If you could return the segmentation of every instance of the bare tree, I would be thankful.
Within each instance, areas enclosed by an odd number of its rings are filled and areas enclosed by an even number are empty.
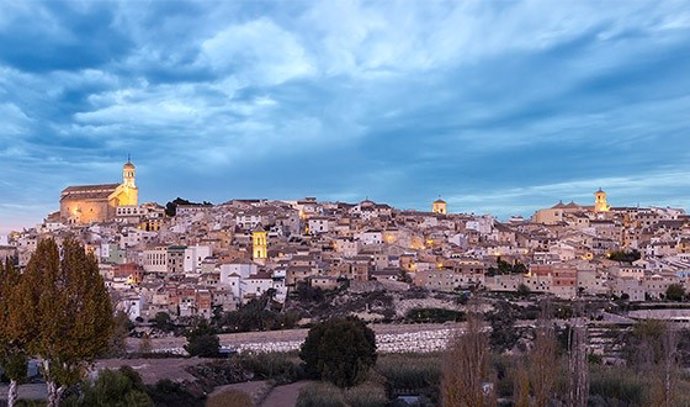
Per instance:
[[[488,407],[495,406],[496,400],[493,388],[493,384],[489,382],[490,376],[489,362],[490,350],[488,335],[485,331],[483,321],[474,304],[468,315],[465,331],[457,336],[450,344],[443,368],[442,395],[444,407]]]
[[[568,340],[568,353],[569,392],[568,403],[568,407],[586,407],[588,402],[589,394],[589,378],[588,355],[588,331],[585,318],[578,317],[573,319],[573,322],[569,329]]]
[[[530,407],[530,383],[529,374],[526,368],[527,360],[521,360],[517,365],[514,371],[514,407]]]
[[[553,397],[556,378],[558,374],[558,358],[557,351],[558,345],[556,340],[553,326],[549,314],[548,304],[545,304],[542,310],[542,314],[539,320],[536,328],[534,346],[529,355],[528,364],[529,379],[533,394],[535,407],[547,407],[550,403]]]
[[[677,358],[678,339],[677,333],[673,327],[668,324],[664,324],[664,329],[663,333],[659,339],[659,353],[657,362],[651,373],[653,378],[650,401],[651,407],[670,407],[674,405],[676,400],[678,367]]]

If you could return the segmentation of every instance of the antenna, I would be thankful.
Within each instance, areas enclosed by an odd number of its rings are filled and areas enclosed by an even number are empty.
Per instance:
[[[127,160],[128,163],[132,162],[131,161],[131,154],[128,153]]]

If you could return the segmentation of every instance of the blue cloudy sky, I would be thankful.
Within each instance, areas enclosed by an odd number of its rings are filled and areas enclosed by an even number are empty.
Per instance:
[[[686,1],[393,1],[126,1],[52,1],[0,0],[0,156],[1,160],[0,230],[32,224],[56,208],[60,190],[70,184],[117,182],[128,152],[137,166],[141,200],[164,202],[177,196],[219,202],[235,197],[296,198],[312,194],[320,199],[357,201],[367,197],[400,207],[425,209],[440,194],[449,202],[451,211],[525,215],[561,199],[588,202],[598,186],[607,190],[613,205],[643,204],[690,206],[690,2]]]

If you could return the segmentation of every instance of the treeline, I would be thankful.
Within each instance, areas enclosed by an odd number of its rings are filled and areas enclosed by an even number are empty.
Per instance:
[[[81,382],[89,364],[108,351],[114,327],[113,312],[111,301],[99,272],[96,258],[91,254],[87,254],[81,244],[73,238],[66,238],[60,248],[52,238],[40,241],[24,272],[20,274],[11,262],[7,262],[0,267],[0,365],[10,382],[7,398],[9,407],[14,406],[17,400],[17,386],[26,376],[28,358],[35,358],[41,361],[41,372],[46,383],[48,396],[47,407],[59,406],[64,392],[69,388]]]

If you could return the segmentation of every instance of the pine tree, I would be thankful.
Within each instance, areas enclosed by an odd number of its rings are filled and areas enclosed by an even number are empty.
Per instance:
[[[19,309],[18,297],[19,293],[20,274],[15,269],[9,258],[4,265],[0,261],[0,363],[10,381],[7,398],[7,407],[13,407],[17,400],[17,383],[25,379],[27,367],[26,345],[28,337],[21,324],[21,320],[18,315]]]
[[[48,239],[40,242],[27,267],[22,287],[25,304],[22,308],[28,325],[35,334],[30,344],[31,352],[43,360],[43,372],[48,388],[48,407],[59,406],[61,396],[66,388],[77,383],[82,378],[86,368],[96,357],[107,351],[113,328],[113,316],[112,305],[94,257],[86,254],[82,245],[73,238],[68,238],[63,242],[62,257],[54,240]]]

